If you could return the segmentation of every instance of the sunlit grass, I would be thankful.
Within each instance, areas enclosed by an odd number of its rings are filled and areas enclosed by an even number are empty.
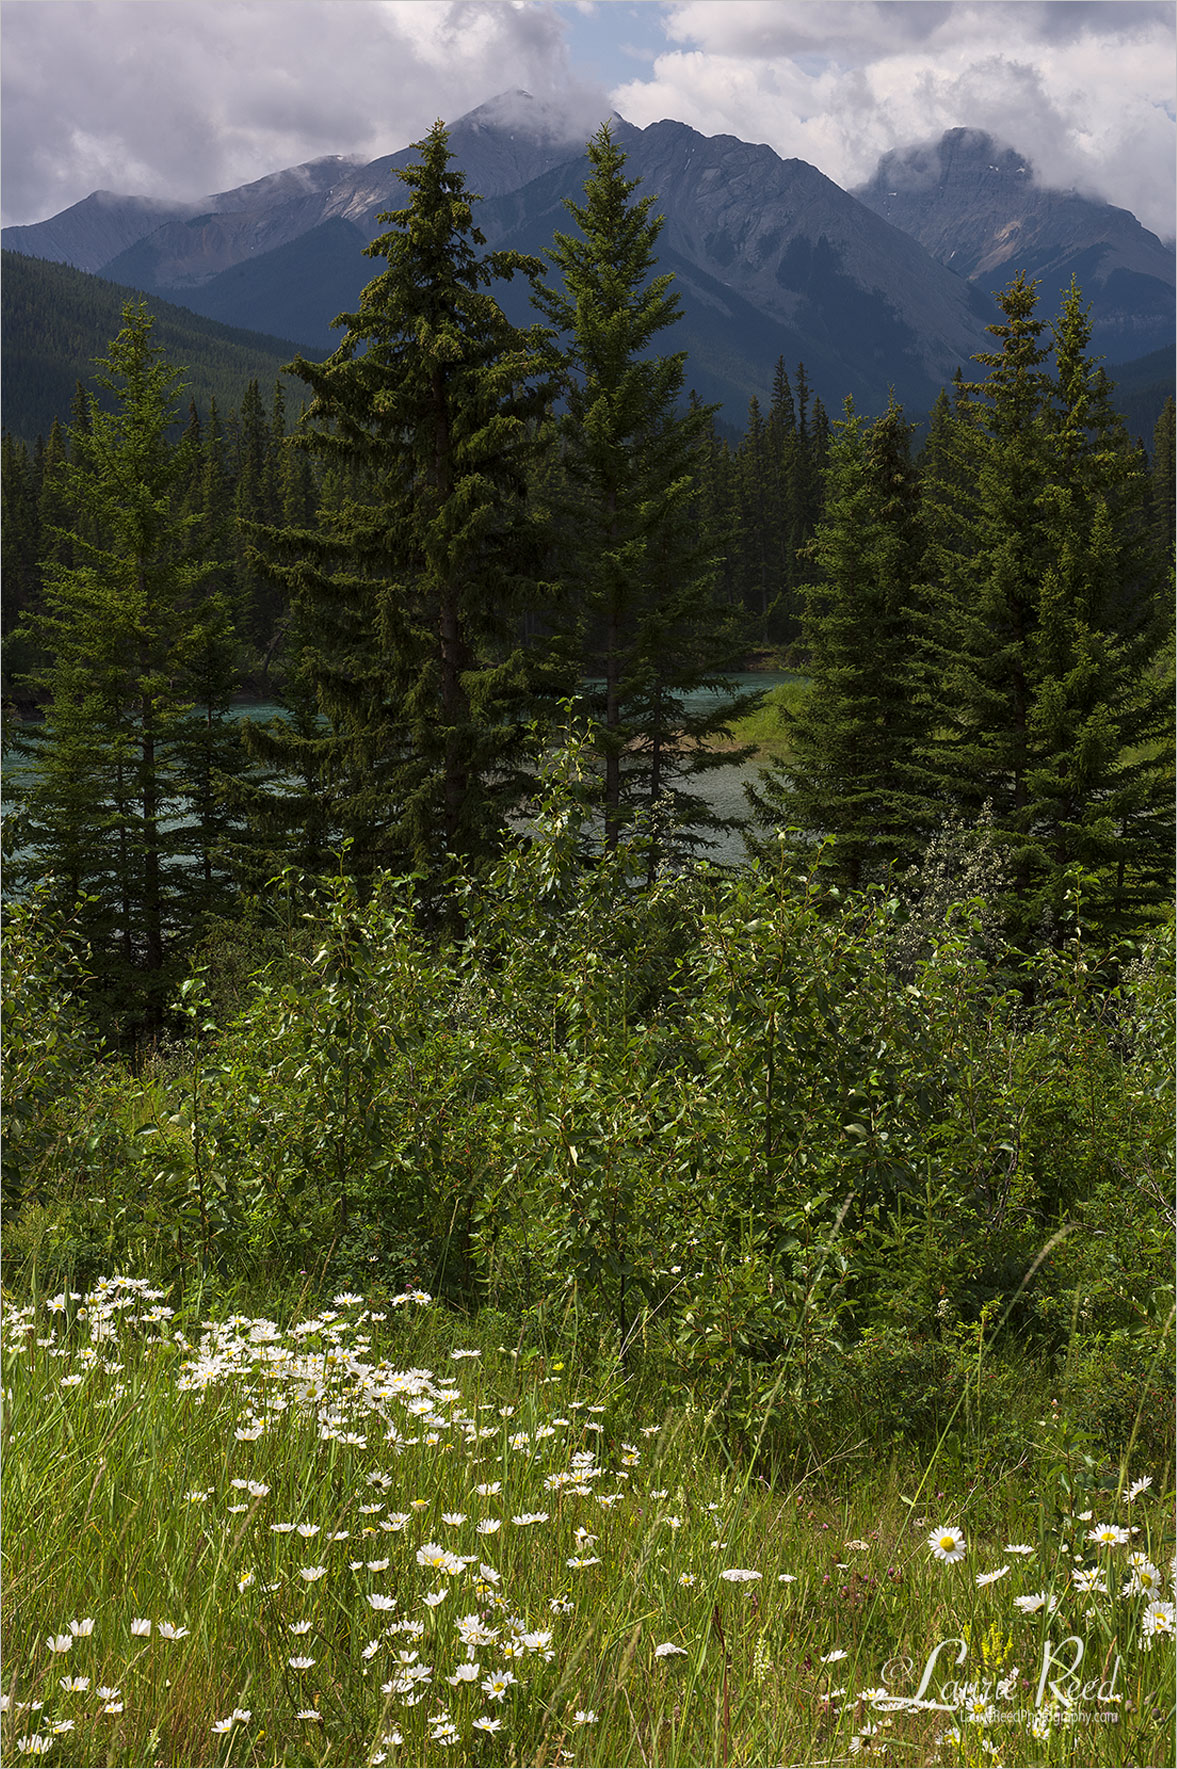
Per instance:
[[[791,754],[790,740],[782,718],[783,713],[797,711],[808,693],[811,685],[808,678],[798,676],[767,691],[761,704],[748,717],[732,722],[733,741],[739,745],[754,744],[765,760],[784,760]]]
[[[681,1410],[642,1419],[617,1371],[591,1382],[556,1358],[528,1357],[420,1299],[338,1297],[327,1310],[281,1327],[249,1316],[178,1326],[159,1295],[121,1280],[54,1306],[5,1311],[5,1760],[77,1764],[786,1764],[878,1758],[896,1763],[1157,1763],[1172,1760],[1171,1497],[1162,1472],[1126,1471],[1119,1490],[1072,1508],[1064,1489],[942,1491],[932,1470],[914,1490],[884,1471],[841,1498],[814,1482],[777,1490],[711,1455],[700,1419]]]

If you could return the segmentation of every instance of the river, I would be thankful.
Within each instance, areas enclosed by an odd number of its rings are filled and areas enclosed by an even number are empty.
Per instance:
[[[744,791],[745,784],[755,782],[761,763],[754,757],[746,763],[721,765],[685,782],[687,789],[705,799],[713,811],[722,816],[744,819],[748,809]],[[703,851],[708,859],[727,865],[740,864],[746,855],[739,831],[719,833],[713,837],[715,845]],[[783,683],[800,679],[794,672],[760,671],[737,674],[729,678],[739,691],[758,689],[767,691]],[[283,710],[276,702],[243,700],[233,704],[231,716],[238,718],[248,717],[260,722],[283,715]],[[702,711],[727,697],[711,690],[700,690],[683,697],[688,711]],[[8,781],[19,780],[31,767],[28,761],[9,752],[3,759],[3,775]]]
[[[719,816],[745,819],[749,811],[744,790],[746,784],[755,783],[762,763],[755,756],[745,763],[720,765],[684,783],[687,790],[699,794]],[[740,693],[755,690],[768,691],[782,684],[804,679],[794,671],[758,671],[733,674],[729,679]],[[704,850],[706,857],[718,864],[735,865],[742,863],[746,856],[741,834],[738,830],[713,834],[714,846]],[[282,715],[283,709],[275,703],[254,701],[235,704],[233,710],[236,715],[261,721]],[[683,696],[684,706],[692,713],[706,710],[729,696],[712,690],[699,690]]]

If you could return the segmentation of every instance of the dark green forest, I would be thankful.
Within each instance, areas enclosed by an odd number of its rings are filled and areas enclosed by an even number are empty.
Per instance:
[[[2,378],[4,430],[30,447],[48,436],[55,421],[66,422],[79,380],[90,387],[94,363],[120,327],[122,310],[136,292],[62,263],[39,260],[6,250],[0,256],[0,318],[6,342]],[[224,325],[154,296],[150,304],[155,323],[154,339],[169,361],[183,365],[187,392],[204,413],[214,400],[225,414],[239,404],[248,381],[256,378],[269,387],[298,347],[291,341]],[[287,393],[297,385],[285,377]]]
[[[280,1291],[294,1272],[325,1287],[410,1283],[705,1403],[729,1443],[819,1448],[853,1412],[875,1448],[934,1438],[989,1354],[1002,1397],[972,1455],[1015,1458],[1022,1413],[1063,1392],[1090,1456],[1118,1454],[1132,1434],[1171,1456],[1172,1305],[1173,401],[1143,449],[1097,359],[1081,289],[1048,316],[1020,275],[1002,293],[991,343],[924,414],[828,414],[784,361],[735,442],[690,393],[672,277],[658,270],[659,217],[606,128],[590,142],[586,192],[543,260],[488,250],[438,124],[368,251],[374,274],[327,361],[283,360],[280,375],[197,388],[163,312],[126,300],[67,424],[3,443],[7,1111],[3,1182],[6,1281],[20,1289],[134,1267],[187,1294]],[[749,715],[766,713],[731,677],[761,664],[796,668],[809,687],[778,711],[779,743],[748,789],[740,867],[710,864],[709,769],[752,756]],[[535,290],[535,324],[508,323],[494,289],[518,277]],[[280,717],[240,717],[248,696],[276,701]]]

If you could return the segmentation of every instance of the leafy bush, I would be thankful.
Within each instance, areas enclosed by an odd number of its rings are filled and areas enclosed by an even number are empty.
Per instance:
[[[1015,1372],[1036,1359],[1040,1380],[1079,1394],[1092,1432],[1109,1442],[1143,1429],[1159,1444],[1169,1427],[1132,1407],[1130,1373],[1152,1366],[1163,1383],[1171,1324],[1171,1063],[1164,1052],[1172,967],[1160,936],[1114,990],[1078,940],[1007,986],[986,961],[964,910],[928,932],[923,956],[903,953],[904,906],[882,889],[841,897],[814,874],[766,863],[729,876],[700,867],[647,887],[642,834],[591,866],[576,798],[557,780],[532,829],[488,876],[460,887],[461,941],[427,932],[411,880],[384,879],[363,899],[345,879],[332,881],[267,935],[269,956],[237,1010],[212,979],[192,978],[180,995],[188,1038],[137,1072],[90,1057],[53,942],[23,924],[7,955],[25,981],[7,1049],[23,1218],[5,1243],[10,1277],[118,1263],[181,1285],[427,1289],[462,1310],[492,1309],[540,1348],[558,1343],[702,1404],[734,1453],[784,1457],[836,1454],[845,1442],[936,1439],[947,1427],[998,1454]],[[45,1039],[50,1008],[69,1036]]]

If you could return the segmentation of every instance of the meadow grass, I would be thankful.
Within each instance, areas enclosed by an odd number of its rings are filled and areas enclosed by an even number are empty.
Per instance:
[[[588,1373],[499,1342],[500,1328],[465,1322],[421,1296],[345,1295],[283,1324],[242,1313],[215,1320],[174,1316],[146,1282],[121,1278],[4,1313],[5,1586],[4,1761],[79,1765],[668,1764],[1146,1764],[1173,1761],[1172,1498],[1165,1475],[1123,1468],[1118,1489],[1081,1500],[1015,1480],[953,1493],[938,1486],[934,1462],[920,1474],[882,1468],[841,1494],[820,1475],[779,1487],[715,1455],[702,1414],[681,1407],[645,1417],[621,1370]]]

